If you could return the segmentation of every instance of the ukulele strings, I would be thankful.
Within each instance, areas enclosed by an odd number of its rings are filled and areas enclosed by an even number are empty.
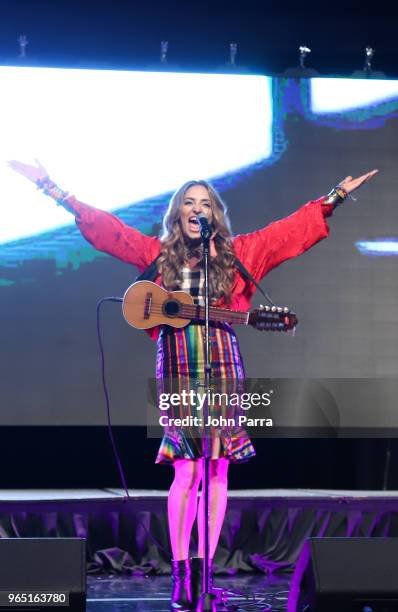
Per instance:
[[[215,315],[219,321],[229,321],[242,322],[247,320],[247,312],[231,311],[220,309],[216,307],[210,307],[209,309],[210,315]],[[204,306],[189,304],[183,304],[180,311],[176,316],[180,315],[192,318],[197,317],[198,313],[201,314],[201,309],[203,309],[203,318],[204,316]],[[164,314],[167,316],[163,309],[163,303],[151,302],[151,314]],[[282,315],[282,313],[263,313],[264,319],[269,315],[270,321],[276,319],[275,315]],[[131,301],[126,301],[126,304],[135,304]],[[283,313],[283,317],[284,319],[288,313]]]

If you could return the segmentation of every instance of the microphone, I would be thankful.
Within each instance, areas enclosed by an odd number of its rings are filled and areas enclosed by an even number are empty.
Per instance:
[[[197,215],[200,225],[201,229],[200,233],[203,240],[209,240],[211,236],[212,232],[212,228],[208,221],[208,219],[205,213],[203,212],[202,212]]]

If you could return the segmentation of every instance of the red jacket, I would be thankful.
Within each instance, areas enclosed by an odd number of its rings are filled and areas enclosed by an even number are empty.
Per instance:
[[[322,205],[325,197],[311,201],[289,216],[252,233],[239,235],[233,238],[233,246],[236,255],[258,283],[272,269],[287,260],[300,255],[322,239],[328,236],[329,230],[325,217],[331,215],[333,208],[329,205]],[[135,265],[142,273],[160,253],[160,238],[145,235],[124,223],[114,215],[80,202],[73,197],[68,197],[66,206],[76,214],[76,222],[82,234],[96,249],[107,253],[127,263]],[[250,301],[256,289],[255,285],[236,271],[229,308],[233,310],[248,311],[251,305]],[[155,341],[158,336],[158,327],[147,331]],[[214,306],[224,306],[223,298],[214,303]],[[160,275],[154,282],[161,284]]]

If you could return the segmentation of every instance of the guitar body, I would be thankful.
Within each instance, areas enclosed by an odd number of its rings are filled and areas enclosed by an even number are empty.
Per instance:
[[[178,314],[183,304],[194,306],[193,297],[184,291],[177,291],[169,292],[158,285],[150,281],[137,281],[128,288],[124,296],[123,305],[123,314],[127,322],[132,326],[138,329],[148,329],[160,325],[166,324],[177,328],[181,328],[187,325],[191,320],[179,317]]]

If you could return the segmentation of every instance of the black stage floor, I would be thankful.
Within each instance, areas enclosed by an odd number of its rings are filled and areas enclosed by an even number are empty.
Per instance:
[[[113,612],[120,611],[165,612],[170,610],[170,576],[127,577],[113,576],[89,576],[87,587],[87,612]],[[244,611],[265,611],[270,610],[274,612],[287,609],[287,600],[290,577],[281,575],[269,577],[257,574],[253,575],[217,576],[214,580],[214,586],[225,591],[229,607]]]

